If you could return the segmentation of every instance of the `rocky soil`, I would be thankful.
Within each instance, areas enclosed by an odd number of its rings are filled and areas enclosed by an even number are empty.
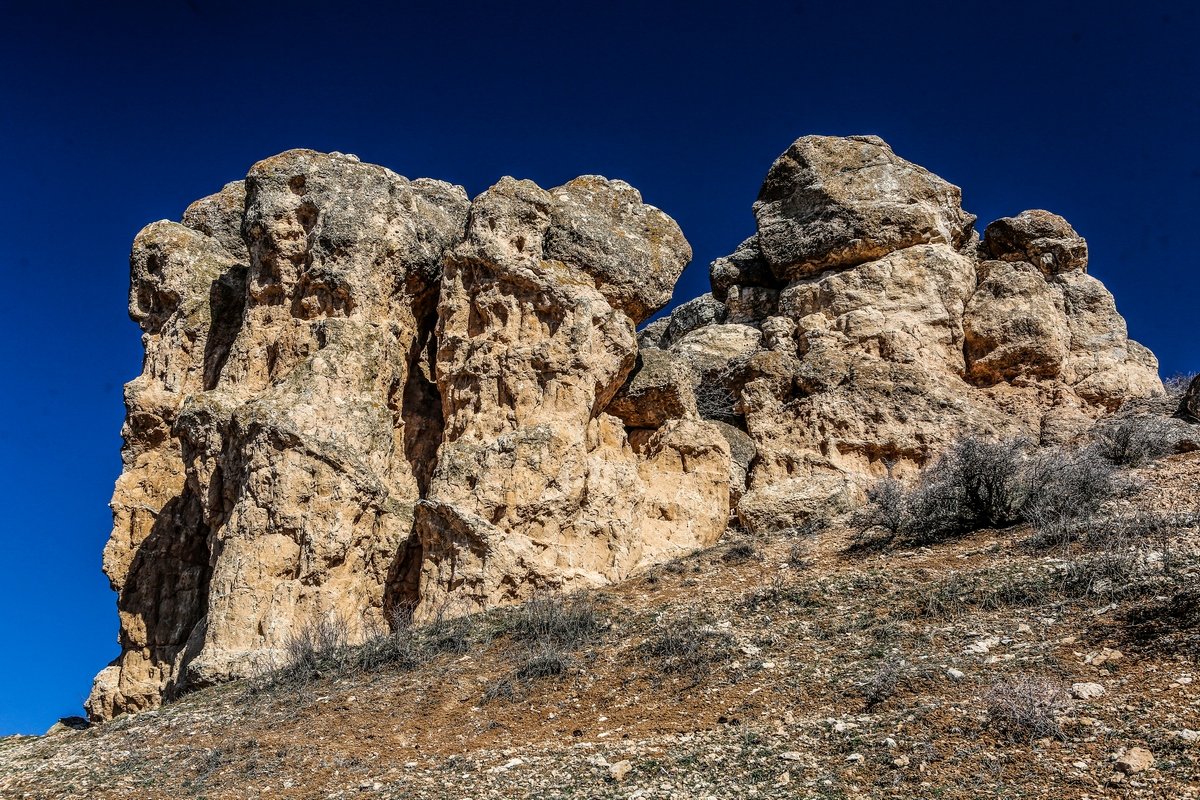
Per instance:
[[[1200,452],[1166,458],[1135,470],[1139,491],[1118,501],[1120,514],[1172,510],[1184,520],[1165,537],[1132,541],[1104,554],[1034,544],[1028,526],[982,531],[922,547],[860,550],[844,515],[826,526],[761,537],[734,527],[719,545],[579,596],[558,640],[530,634],[528,607],[501,609],[420,629],[437,646],[424,657],[373,666],[333,666],[236,682],[187,694],[174,703],[83,730],[0,740],[0,796],[7,798],[831,798],[835,797],[1200,798],[1200,532],[1194,527],[1200,478]],[[1073,568],[1116,556],[1132,568],[1121,585],[1068,582]]]

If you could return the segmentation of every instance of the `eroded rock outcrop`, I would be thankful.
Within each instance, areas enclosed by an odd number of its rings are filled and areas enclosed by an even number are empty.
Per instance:
[[[332,614],[346,621],[352,639],[402,618],[426,619],[522,600],[537,591],[597,586],[717,540],[734,511],[745,527],[768,532],[855,505],[875,476],[917,470],[963,433],[1026,434],[1047,442],[1065,441],[1130,399],[1162,395],[1153,355],[1130,339],[1108,291],[1087,273],[1087,243],[1060,217],[1038,210],[995,221],[978,237],[956,186],[897,156],[877,137],[803,137],[772,166],[755,205],[757,233],[710,267],[712,291],[637,331],[666,302],[692,252],[676,224],[623,182],[587,175],[550,190],[506,177],[470,202],[463,188],[428,179],[410,180],[351,156],[296,149],[253,165],[247,177],[188,207],[180,223],[156,222],[137,235],[131,259],[130,314],[144,329],[145,370],[126,387],[124,470],[113,497],[114,527],[103,564],[119,596],[122,656],[98,676],[87,708],[94,719],[154,706],[181,689],[242,677],[279,659],[291,637]],[[1179,413],[1197,413],[1192,391]]]
[[[772,165],[754,208],[758,233],[710,267],[713,298],[723,304],[708,325],[695,326],[695,313],[685,312],[686,335],[674,340],[664,336],[675,321],[657,321],[660,345],[694,364],[701,397],[724,394],[730,400],[712,415],[745,430],[757,448],[737,511],[744,526],[762,531],[802,524],[809,516],[855,505],[866,482],[889,471],[899,475],[915,469],[963,434],[1005,435],[1022,433],[1047,442],[1067,440],[1128,399],[1162,393],[1156,362],[1147,349],[1128,339],[1125,324],[1103,284],[1086,274],[1087,244],[1061,216],[1031,210],[989,224],[982,241],[973,232],[974,217],[961,209],[959,189],[897,155],[878,137],[810,137],[799,139]]]
[[[460,612],[524,598],[537,589],[591,585],[623,577],[639,566],[712,543],[725,527],[729,506],[729,446],[717,426],[702,421],[687,400],[626,421],[605,412],[637,360],[635,324],[666,303],[691,251],[675,223],[626,184],[588,175],[551,191],[506,178],[471,203],[462,188],[427,179],[411,180],[351,156],[296,150],[260,162],[241,180],[190,206],[181,223],[155,222],[138,235],[132,257],[130,314],[144,328],[145,372],[126,387],[125,468],[113,497],[114,529],[103,564],[119,596],[122,655],[98,677],[87,707],[93,719],[154,706],[176,691],[242,676],[273,662],[304,627],[334,614],[347,622],[352,640],[403,615]]]

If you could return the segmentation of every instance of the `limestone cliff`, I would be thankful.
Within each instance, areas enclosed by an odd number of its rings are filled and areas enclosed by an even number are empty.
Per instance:
[[[550,190],[506,177],[471,201],[462,188],[429,179],[410,180],[351,156],[296,149],[257,163],[246,177],[189,207],[180,222],[153,222],[136,237],[131,258],[130,314],[143,330],[144,372],[126,386],[124,468],[113,497],[114,527],[103,565],[118,595],[122,654],[96,678],[87,711],[96,719],[155,706],[175,692],[246,675],[277,658],[294,632],[333,613],[348,621],[352,638],[409,616],[424,619],[518,601],[537,591],[591,586],[622,579],[639,568],[715,542],[733,512],[752,530],[797,526],[814,513],[853,505],[873,475],[916,469],[961,434],[1027,432],[1044,441],[1063,441],[1129,398],[1161,393],[1153,355],[1129,339],[1109,293],[1086,273],[1087,246],[1062,218],[1037,210],[992,223],[979,238],[954,186],[897,156],[877,137],[804,137],[772,166],[754,209],[758,233],[711,267],[712,291],[637,332],[635,327],[665,305],[692,252],[676,223],[623,182],[587,175]]]

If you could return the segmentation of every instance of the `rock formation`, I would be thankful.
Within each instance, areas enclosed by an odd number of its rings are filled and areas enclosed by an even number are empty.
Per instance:
[[[180,223],[155,222],[138,234],[131,258],[130,314],[143,330],[145,369],[127,386],[124,467],[113,497],[114,528],[103,562],[119,598],[121,657],[98,675],[87,709],[95,720],[154,706],[182,689],[242,677],[278,659],[291,636],[330,614],[346,620],[353,638],[403,618],[427,619],[518,601],[537,591],[595,586],[716,541],[733,511],[751,529],[770,532],[858,502],[865,483],[886,471],[913,471],[961,434],[1027,432],[1044,441],[1064,441],[1127,399],[1161,393],[1153,355],[1129,339],[1109,293],[1086,273],[1087,246],[1062,218],[1038,210],[993,222],[980,240],[954,186],[900,158],[876,137],[804,137],[773,164],[754,209],[758,233],[711,267],[712,291],[636,332],[635,327],[665,305],[692,251],[675,223],[625,183],[587,175],[550,190],[506,177],[470,202],[463,188],[428,179],[410,180],[351,156],[296,150],[257,163],[242,180],[188,207]]]
[[[800,139],[772,165],[754,208],[758,233],[711,266],[712,295],[687,303],[643,332],[643,345],[662,348],[691,364],[699,394],[726,398],[708,413],[745,430],[756,446],[745,491],[736,508],[742,524],[758,532],[798,525],[815,513],[849,506],[861,499],[861,488],[880,474],[911,472],[963,434],[1004,435],[1022,433],[1047,443],[1068,440],[1127,399],[1162,394],[1156,360],[1147,349],[1129,339],[1111,296],[1087,271],[1087,244],[1060,216],[1032,210],[988,225],[981,242],[954,186],[896,155],[878,137],[808,137]]]
[[[676,224],[625,183],[588,176],[550,191],[506,178],[470,204],[462,188],[426,179],[412,181],[345,155],[292,150],[254,165],[246,178],[189,207],[181,224],[158,221],[139,233],[133,249],[130,313],[144,330],[145,372],[127,386],[124,467],[114,495],[114,532],[105,551],[105,569],[119,595],[122,655],[97,678],[87,709],[95,719],[158,705],[163,695],[248,674],[273,660],[303,626],[333,613],[347,620],[354,638],[400,614],[460,613],[525,597],[537,589],[579,587],[620,579],[639,566],[713,543],[727,524],[730,449],[717,425],[701,421],[692,404],[623,420],[605,411],[637,360],[635,324],[665,304],[691,252]]]

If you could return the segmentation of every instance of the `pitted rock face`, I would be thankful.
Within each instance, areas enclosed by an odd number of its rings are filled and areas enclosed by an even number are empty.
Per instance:
[[[239,677],[280,658],[289,638],[325,617],[341,617],[355,640],[404,614],[423,619],[519,601],[537,591],[595,586],[716,541],[733,511],[754,532],[784,529],[854,506],[877,475],[912,473],[963,434],[1025,435],[1061,443],[1130,399],[1162,395],[1153,354],[1129,339],[1112,297],[1086,270],[1086,244],[1063,220],[1044,211],[1025,212],[990,225],[981,244],[952,184],[897,156],[877,137],[803,137],[773,164],[754,208],[758,231],[709,270],[713,289],[636,333],[634,327],[664,305],[692,253],[677,225],[626,183],[588,175],[552,189],[506,177],[469,203],[463,188],[428,179],[410,180],[350,156],[295,149],[255,164],[246,177],[189,206],[181,223],[153,222],[136,237],[131,258],[130,314],[143,329],[144,369],[126,388],[125,446],[103,566],[118,594],[122,655],[97,677],[87,708],[94,719],[155,706],[181,690]],[[1194,386],[1178,413],[1197,414]]]
[[[429,616],[456,602],[469,611],[520,599],[536,589],[589,587],[623,577],[639,566],[713,542],[723,529],[728,501],[728,445],[717,429],[696,419],[687,383],[654,387],[663,381],[642,376],[614,408],[609,408],[638,358],[634,324],[665,303],[691,252],[674,223],[625,184],[590,176],[546,192],[528,182],[505,179],[474,200],[465,240],[446,259],[439,306],[437,375],[446,426],[429,495],[418,507],[417,528],[423,553],[418,616]],[[636,398],[648,401],[652,395],[660,401],[658,409],[638,409]],[[630,439],[625,425],[658,429]],[[684,496],[691,511],[682,515],[675,506]]]
[[[104,567],[119,595],[122,655],[97,678],[87,709],[94,719],[155,706],[178,691],[239,677],[281,658],[288,639],[326,616],[345,619],[352,639],[390,623],[398,612],[455,613],[522,598],[540,587],[589,585],[619,578],[639,566],[714,542],[728,516],[729,447],[717,428],[697,419],[684,374],[677,400],[652,415],[657,429],[630,440],[624,422],[604,412],[636,361],[634,324],[665,303],[691,252],[677,226],[626,184],[588,175],[551,191],[507,177],[471,204],[462,188],[427,179],[410,180],[351,156],[295,149],[254,164],[246,178],[188,206],[181,224],[159,221],[138,234],[131,260],[130,314],[145,330],[145,372],[128,385],[123,473],[113,494],[114,528]],[[481,541],[488,554],[486,566],[469,556]]]
[[[849,267],[881,258],[891,252],[917,244],[942,243],[956,248],[969,239],[975,217],[962,211],[960,190],[932,173],[895,155],[884,141],[874,136],[847,137],[805,136],[794,143],[771,167],[754,206],[759,246],[772,272],[781,280],[791,280],[834,268]]]

